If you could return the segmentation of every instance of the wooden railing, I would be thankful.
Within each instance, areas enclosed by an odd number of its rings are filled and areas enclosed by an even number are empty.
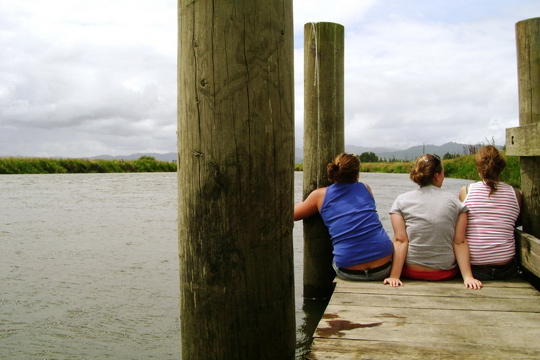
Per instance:
[[[518,248],[518,255],[520,259],[521,265],[527,270],[536,276],[540,278],[540,239],[537,238],[520,230],[516,230],[515,234],[516,236],[516,241]]]

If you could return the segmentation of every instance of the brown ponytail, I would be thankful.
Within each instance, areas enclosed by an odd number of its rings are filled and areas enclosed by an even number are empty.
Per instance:
[[[500,175],[506,166],[507,164],[506,160],[496,147],[491,145],[489,145],[481,148],[475,156],[475,162],[479,173],[483,182],[491,188],[490,195],[496,192],[498,184],[500,181]]]
[[[336,183],[352,183],[356,181],[356,177],[359,172],[360,166],[360,161],[358,157],[352,154],[342,153],[335,158],[334,161],[328,164],[327,167],[328,181]]]
[[[422,187],[433,183],[434,177],[436,173],[440,173],[443,169],[442,163],[440,158],[436,155],[428,154],[424,154],[417,158],[414,168],[410,170],[410,177],[412,181],[413,181]]]

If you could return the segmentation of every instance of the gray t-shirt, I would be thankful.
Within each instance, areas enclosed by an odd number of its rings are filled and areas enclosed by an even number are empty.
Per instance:
[[[418,189],[399,195],[388,213],[402,215],[405,221],[409,244],[405,263],[421,265],[443,270],[453,269],[457,265],[453,247],[453,241],[457,220],[460,213],[468,211],[467,207],[454,195],[443,190],[433,185],[427,185]]]

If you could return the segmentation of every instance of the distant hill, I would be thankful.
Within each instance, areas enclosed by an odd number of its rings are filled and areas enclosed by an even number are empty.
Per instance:
[[[379,147],[370,148],[352,145],[345,145],[345,151],[359,155],[365,152],[372,152],[382,159],[391,159],[411,161],[415,160],[416,158],[424,153],[433,153],[438,155],[442,158],[447,153],[460,155],[465,153],[469,146],[468,144],[463,144],[452,142],[450,142],[439,146],[430,144],[426,145],[418,145],[404,150]],[[296,148],[295,155],[295,162],[299,163],[303,162],[303,150],[299,148]],[[500,145],[498,148],[502,148]]]
[[[381,147],[366,147],[351,145],[345,145],[345,151],[359,155],[365,152],[373,152],[380,158],[385,159],[410,160],[414,160],[420,155],[424,153],[434,153],[442,157],[447,153],[454,154],[464,154],[469,145],[451,142],[439,146],[430,144],[426,145],[418,145],[404,150]],[[128,155],[113,156],[107,155],[102,155],[89,158],[91,159],[118,160],[134,160],[138,159],[142,156],[151,156],[160,161],[177,161],[177,153],[171,152],[169,153],[139,153]],[[295,148],[295,163],[303,163],[303,148]]]
[[[384,152],[374,152],[379,158],[388,159],[394,158],[398,160],[406,160],[413,161],[419,156],[425,153],[437,154],[442,158],[446,153],[462,155],[467,153],[466,151],[469,145],[467,144],[463,144],[452,142],[450,142],[439,146],[433,145],[420,145],[414,146],[405,150],[400,150]]]
[[[373,152],[378,155],[380,153],[387,153],[395,151],[397,152],[401,150],[382,147],[371,148],[351,145],[345,145],[345,151],[349,153],[357,154],[359,155],[365,152]],[[295,148],[295,163],[303,163],[303,148]]]
[[[371,148],[358,146],[350,145],[346,145],[345,148],[346,152],[355,154],[359,155],[365,152],[372,152],[376,154],[397,152],[401,151],[400,149],[396,149],[383,147],[377,147]]]

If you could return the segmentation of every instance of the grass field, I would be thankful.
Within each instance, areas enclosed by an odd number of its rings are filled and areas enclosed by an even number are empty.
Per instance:
[[[117,160],[100,160],[78,159],[29,158],[15,157],[0,158],[0,174],[40,174],[63,173],[118,173],[141,172],[174,172],[178,169],[175,162],[156,161],[153,157],[144,156],[136,160],[131,161]]]
[[[42,158],[8,157],[0,159],[0,174],[40,174],[63,173],[118,173],[141,172],[175,172],[178,165],[174,162],[158,161],[148,155],[132,161],[114,160],[64,159]],[[474,155],[467,155],[443,161],[446,177],[454,178],[480,180],[474,162]],[[413,162],[378,162],[374,163],[362,163],[360,171],[365,172],[394,173],[408,173],[413,166]],[[508,165],[501,175],[501,180],[515,187],[520,188],[521,184],[519,157],[507,157]],[[302,171],[304,164],[295,164],[295,171]]]
[[[480,181],[474,160],[474,155],[465,155],[453,159],[443,160],[443,164],[445,171],[445,176],[451,178],[467,179]],[[412,162],[378,162],[374,163],[361,163],[360,172],[398,173],[409,173],[414,163]],[[521,188],[521,178],[519,157],[509,156],[506,157],[508,164],[501,176],[500,180],[517,188]],[[295,171],[302,171],[303,167],[302,164],[295,164]]]

